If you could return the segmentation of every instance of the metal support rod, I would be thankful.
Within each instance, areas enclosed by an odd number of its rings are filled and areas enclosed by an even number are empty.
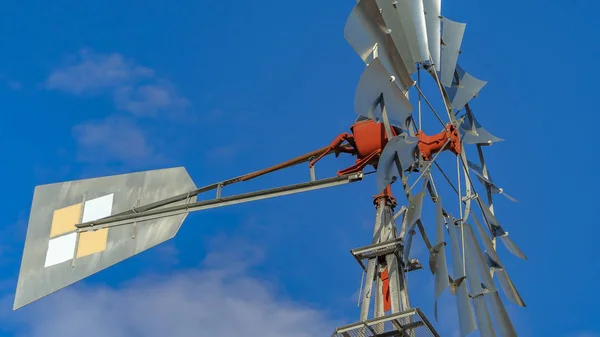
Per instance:
[[[251,180],[260,176],[293,166],[309,161],[312,158],[318,156],[331,149],[327,146],[278,164],[270,167],[247,174],[209,185],[165,199],[148,204],[140,207],[136,207],[131,210],[112,215],[111,218],[119,217],[124,215],[144,212],[181,201],[215,189],[239,182]],[[332,153],[328,151],[328,155]]]
[[[382,112],[382,120],[388,141],[390,141],[393,137],[388,117],[384,99],[382,94],[380,98],[380,105]]]
[[[421,100],[421,96],[422,96],[420,91],[419,89],[418,100],[418,128],[419,132],[422,131],[422,119]],[[421,85],[421,67],[419,63],[418,66],[418,74],[417,87],[420,87]]]
[[[280,187],[242,194],[216,199],[201,201],[152,210],[144,212],[114,216],[75,225],[79,230],[95,230],[108,227],[123,225],[135,222],[139,222],[197,211],[207,209],[231,205],[270,198],[341,185],[362,180],[364,174],[360,173],[355,173],[338,177],[330,178],[299,184]]]

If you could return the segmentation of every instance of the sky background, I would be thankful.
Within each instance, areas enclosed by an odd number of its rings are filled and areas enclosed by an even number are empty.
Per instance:
[[[286,3],[278,1],[113,1],[25,1],[5,3],[0,14],[0,97],[2,104],[0,131],[3,223],[0,227],[0,336],[80,336],[83,328],[88,336],[281,336],[286,337],[329,336],[335,327],[357,321],[359,312],[356,302],[361,273],[349,250],[369,243],[373,225],[375,182],[372,176],[357,184],[197,213],[189,216],[176,238],[18,311],[11,311],[33,190],[36,185],[113,174],[184,165],[199,187],[268,166],[326,145],[354,122],[353,95],[364,64],[343,38],[344,23],[355,1]],[[598,313],[600,262],[596,252],[597,191],[600,186],[595,162],[598,115],[595,102],[600,54],[597,17],[600,5],[592,1],[490,1],[463,0],[443,2],[442,15],[467,24],[460,62],[464,69],[489,82],[472,105],[480,122],[505,141],[484,150],[495,181],[520,202],[495,198],[498,218],[530,260],[521,261],[500,248],[501,255],[528,308],[519,308],[504,300],[520,336],[600,337]],[[432,278],[427,268],[409,275],[412,305],[422,307],[432,320]],[[224,190],[229,193],[305,181],[309,170],[304,166]],[[442,297],[440,333],[455,337],[457,326],[453,299],[447,290]],[[354,162],[347,158],[328,158],[316,168],[319,177],[331,176]],[[414,251],[425,265],[428,257],[418,244]],[[432,124],[429,134],[439,132],[439,125]]]

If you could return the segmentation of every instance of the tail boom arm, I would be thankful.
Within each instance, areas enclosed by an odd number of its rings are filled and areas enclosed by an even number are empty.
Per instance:
[[[213,208],[226,206],[253,201],[310,191],[313,190],[337,186],[362,180],[364,174],[360,173],[355,173],[347,175],[280,187],[245,193],[227,197],[200,201],[173,206],[149,210],[142,212],[122,213],[94,221],[75,225],[79,231],[94,231],[99,229],[118,226],[182,214]],[[156,203],[165,203],[163,201]]]

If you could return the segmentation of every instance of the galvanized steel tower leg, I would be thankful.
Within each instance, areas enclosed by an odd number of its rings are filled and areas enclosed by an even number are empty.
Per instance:
[[[389,290],[390,299],[391,313],[402,312],[410,308],[406,284],[406,279],[400,250],[393,253],[387,253],[383,255],[370,257],[368,260],[366,280],[363,291],[360,318],[361,322],[369,319],[371,297],[375,297],[374,304],[373,317],[380,317],[385,315],[384,304],[384,291]],[[396,204],[393,197],[387,195],[383,195],[376,198],[377,213],[373,237],[372,238],[372,244],[391,242],[398,238],[397,230],[393,214],[393,208]],[[388,276],[388,289],[385,288],[380,274],[387,269]],[[373,292],[373,281],[376,285]]]

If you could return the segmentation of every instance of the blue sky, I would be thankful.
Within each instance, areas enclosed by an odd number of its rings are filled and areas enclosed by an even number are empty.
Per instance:
[[[1,46],[0,63],[0,97],[3,102],[0,127],[1,172],[4,179],[3,224],[0,228],[0,336],[76,336],[81,326],[94,327],[92,336],[187,336],[201,328],[207,334],[228,336],[243,333],[284,336],[329,335],[335,326],[358,320],[355,296],[360,282],[360,270],[348,250],[368,243],[374,217],[374,179],[344,187],[192,214],[174,240],[96,275],[79,284],[17,312],[10,312],[33,190],[36,185],[96,176],[184,165],[198,187],[267,166],[326,145],[354,122],[353,94],[364,64],[343,38],[344,23],[355,1],[287,3],[269,0],[257,2],[141,1],[80,2],[60,0],[7,3],[0,13]],[[594,103],[600,46],[595,41],[599,28],[595,20],[599,5],[590,1],[487,2],[466,0],[444,2],[442,13],[450,19],[468,23],[460,62],[467,71],[490,82],[472,104],[482,125],[506,140],[485,150],[495,180],[520,203],[497,198],[497,216],[530,260],[523,261],[502,252],[511,276],[528,306],[523,309],[506,304],[521,336],[600,336],[596,304],[600,294],[595,285],[600,274],[600,260],[595,253],[596,192],[600,182],[593,165],[599,119]],[[231,188],[228,193],[303,181],[309,177],[305,166]],[[409,279],[414,306],[423,307],[432,318],[431,276],[425,269]],[[440,331],[449,336],[456,332],[452,297],[445,293]],[[353,163],[351,158],[327,159],[316,170],[321,178]]]

